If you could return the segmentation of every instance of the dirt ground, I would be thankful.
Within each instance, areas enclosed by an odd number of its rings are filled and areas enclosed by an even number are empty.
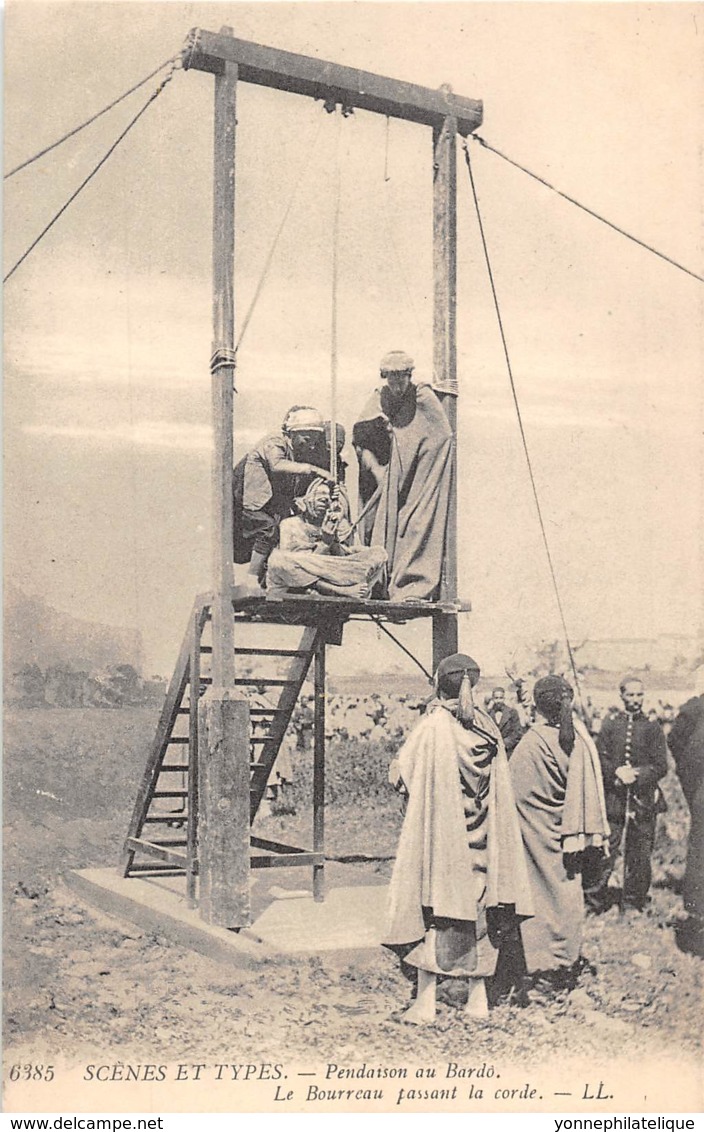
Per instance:
[[[5,791],[5,1063],[57,1054],[76,1060],[109,1051],[111,1060],[232,1060],[282,1061],[295,1050],[299,1062],[419,1060],[418,1030],[399,1024],[396,1015],[410,994],[394,957],[383,951],[341,958],[329,955],[268,961],[250,970],[232,970],[82,904],[62,879],[70,869],[116,863],[156,718],[152,710],[129,711],[59,710],[17,712],[6,720]],[[468,1058],[521,1065],[544,1063],[565,1052],[601,1058],[695,1055],[702,1049],[702,961],[677,951],[671,925],[681,908],[677,882],[683,871],[687,818],[674,774],[665,782],[670,811],[660,818],[652,904],[646,912],[619,917],[616,909],[587,921],[584,952],[593,967],[585,972],[576,991],[546,1006],[497,1007],[486,1022],[466,1023],[458,1009],[441,1004],[436,1024],[422,1031],[422,1055],[429,1063]],[[328,845],[331,853],[370,853],[381,858],[393,854],[400,822],[398,802],[381,787],[369,803],[339,798],[327,810]],[[261,829],[271,835],[311,821],[302,805],[295,818],[265,818]],[[374,868],[387,876],[391,863],[381,860]]]

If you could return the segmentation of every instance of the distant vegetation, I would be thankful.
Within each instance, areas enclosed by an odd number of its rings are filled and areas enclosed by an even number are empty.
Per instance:
[[[163,699],[166,683],[158,677],[147,681],[140,676],[142,649],[140,635],[137,631],[79,619],[54,609],[40,596],[30,596],[9,582],[5,592],[4,642],[5,664],[4,694],[7,704],[32,708],[60,707],[65,708],[97,707],[118,708],[148,704]]]
[[[149,704],[162,699],[165,691],[165,682],[158,679],[145,681],[131,664],[115,664],[98,671],[81,671],[69,665],[53,665],[43,670],[36,664],[28,663],[9,675],[6,681],[5,696],[7,703],[18,706],[32,708],[54,707],[71,708],[89,707],[116,708]]]

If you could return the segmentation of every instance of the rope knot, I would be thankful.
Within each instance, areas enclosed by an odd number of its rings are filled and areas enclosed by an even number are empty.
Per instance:
[[[210,369],[211,375],[215,375],[220,369],[227,368],[235,368],[237,354],[236,350],[228,347],[219,347],[213,352],[210,362]]]

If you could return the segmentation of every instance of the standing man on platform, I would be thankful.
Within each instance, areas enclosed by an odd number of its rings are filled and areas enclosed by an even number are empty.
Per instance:
[[[238,462],[233,474],[234,544],[234,562],[249,564],[244,590],[249,593],[263,594],[262,583],[269,555],[277,542],[281,520],[294,513],[294,501],[316,477],[335,482],[328,468],[317,464],[325,438],[325,425],[321,414],[314,408],[307,406],[294,406],[287,413],[280,429],[267,435]]]
[[[505,702],[505,689],[501,687],[493,688],[489,709],[489,713],[499,729],[503,739],[507,754],[509,757],[522,737],[523,733],[523,728],[517,711]]]
[[[442,404],[429,384],[413,382],[414,360],[402,351],[392,351],[383,357],[380,364],[381,386],[376,389],[354,426],[353,442],[359,462],[359,501],[365,517],[360,531],[366,545],[383,546],[387,552],[389,577],[388,596],[391,601],[437,599],[440,584],[453,469],[453,434]]]
[[[605,718],[596,741],[602,769],[608,819],[610,827],[610,856],[606,861],[597,882],[585,888],[586,905],[592,912],[605,911],[608,882],[623,842],[623,877],[622,896],[623,906],[643,910],[648,901],[652,874],[651,859],[654,844],[657,814],[666,808],[658,783],[667,772],[667,748],[665,736],[659,723],[648,720],[643,713],[644,687],[640,679],[625,677],[619,687],[624,709]]]

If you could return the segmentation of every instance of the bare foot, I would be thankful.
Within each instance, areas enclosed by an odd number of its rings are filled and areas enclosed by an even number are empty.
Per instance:
[[[480,1019],[488,1018],[489,1012],[484,980],[469,980],[469,993],[467,1001],[463,1011],[464,1016],[469,1018]]]
[[[251,583],[248,579],[245,583],[234,587],[232,594],[235,600],[246,598],[266,598],[266,591],[260,586],[256,578],[252,578]]]
[[[255,591],[258,591],[262,589],[258,576],[252,573],[245,575],[244,584],[245,588],[251,589]]]
[[[435,1010],[424,1009],[415,1002],[400,1016],[399,1021],[405,1023],[419,1025],[425,1025],[432,1024],[435,1020]]]
[[[488,1005],[485,1003],[482,1005],[473,1006],[468,1003],[466,1007],[464,1008],[463,1013],[466,1018],[478,1019],[485,1019],[489,1017],[489,1012]]]

